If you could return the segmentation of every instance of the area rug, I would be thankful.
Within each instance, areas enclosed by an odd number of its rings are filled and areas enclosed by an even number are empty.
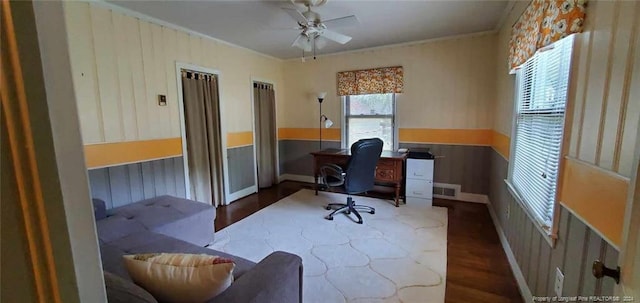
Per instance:
[[[355,197],[356,203],[376,207],[376,214],[362,213],[364,224],[357,224],[345,215],[336,215],[333,221],[325,220],[324,216],[330,212],[323,208],[329,202],[346,202],[346,195],[321,191],[317,197],[312,190],[301,190],[216,233],[216,239],[212,248],[258,262],[270,253],[280,250],[293,253],[302,257],[304,270],[304,303],[380,302],[429,303],[444,303],[446,274],[447,212],[446,208],[407,204],[396,208],[390,201],[365,197]]]

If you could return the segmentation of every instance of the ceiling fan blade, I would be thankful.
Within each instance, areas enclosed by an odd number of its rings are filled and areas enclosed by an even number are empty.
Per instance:
[[[322,37],[323,36],[319,36],[315,39],[315,43],[316,49],[320,50],[320,49],[324,48],[327,44],[328,43],[326,38]]]
[[[305,35],[300,33],[294,41],[292,45],[292,46],[300,48],[309,53],[312,49],[312,45],[311,40]]]
[[[344,27],[359,25],[360,24],[358,19],[357,19],[355,15],[349,15],[351,16],[346,16],[344,17],[327,20],[326,20],[322,22],[325,26],[329,28]]]
[[[327,30],[325,29],[320,35],[328,39],[336,42],[342,44],[344,44],[348,42],[353,38],[333,31]]]
[[[306,18],[298,10],[289,8],[280,8],[282,9],[286,12],[295,20],[299,23],[302,24],[307,24],[308,22]]]

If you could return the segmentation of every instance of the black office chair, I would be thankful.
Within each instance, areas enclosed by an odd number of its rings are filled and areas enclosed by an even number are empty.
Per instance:
[[[336,209],[324,218],[328,220],[333,220],[333,216],[339,213],[354,214],[358,219],[357,223],[362,224],[363,220],[358,210],[367,211],[373,215],[376,210],[372,207],[361,205],[356,205],[351,195],[365,192],[372,189],[374,185],[376,165],[381,154],[383,146],[383,141],[377,137],[370,139],[363,139],[356,142],[351,146],[351,156],[345,172],[340,166],[333,164],[328,164],[320,168],[321,175],[325,184],[329,188],[343,186],[348,195],[346,204],[340,203],[331,203],[326,206],[326,210]]]

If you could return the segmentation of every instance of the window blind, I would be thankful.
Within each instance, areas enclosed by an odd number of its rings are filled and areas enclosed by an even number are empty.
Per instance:
[[[561,158],[566,103],[569,80],[573,36],[569,36],[540,51],[522,65],[518,72],[518,83],[514,141],[510,182],[520,199],[539,222],[545,230],[549,231],[553,218],[553,214],[556,198],[559,166]]]

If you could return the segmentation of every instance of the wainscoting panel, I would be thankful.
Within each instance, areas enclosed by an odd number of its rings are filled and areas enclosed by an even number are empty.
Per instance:
[[[173,158],[131,164],[91,170],[88,171],[92,197],[101,199],[106,202],[108,208],[112,208],[121,206],[142,200],[162,195],[171,195],[186,198],[183,162],[182,156]]]
[[[313,158],[310,153],[319,150],[319,142],[316,140],[279,140],[280,173],[281,175],[286,174],[312,176],[313,174]],[[322,149],[333,148],[340,148],[340,142],[332,141],[322,141]]]
[[[251,186],[255,185],[255,173],[254,169],[255,165],[253,150],[253,144],[245,146],[227,149],[227,153],[229,172],[229,189],[231,193],[233,193]]]
[[[436,157],[434,165],[434,181],[439,183],[460,184],[462,187],[462,192],[478,194],[488,194],[489,190],[489,160],[491,148],[487,146],[457,145],[433,144],[399,143],[399,148],[429,148]]]
[[[609,267],[616,266],[618,254],[615,248],[602,239],[596,232],[592,230],[565,208],[559,207],[560,216],[556,246],[552,248],[537,229],[522,207],[509,193],[503,180],[507,178],[508,166],[508,161],[492,149],[490,155],[490,171],[489,198],[499,224],[505,232],[510,247],[516,257],[517,263],[525,278],[528,286],[534,296],[555,296],[554,287],[556,268],[560,268],[565,275],[563,291],[563,296],[592,295],[612,295],[614,283],[612,279],[596,280],[591,273],[591,263],[597,259],[604,260]]]
[[[457,145],[400,143],[400,148],[428,148],[438,157],[435,161],[434,181],[439,183],[460,184],[464,193],[489,194],[489,179],[491,147],[485,146]],[[313,172],[313,161],[310,153],[319,150],[318,140],[279,140],[280,174],[286,174],[312,176]],[[332,141],[323,141],[323,149],[330,148],[340,148],[340,142]]]

